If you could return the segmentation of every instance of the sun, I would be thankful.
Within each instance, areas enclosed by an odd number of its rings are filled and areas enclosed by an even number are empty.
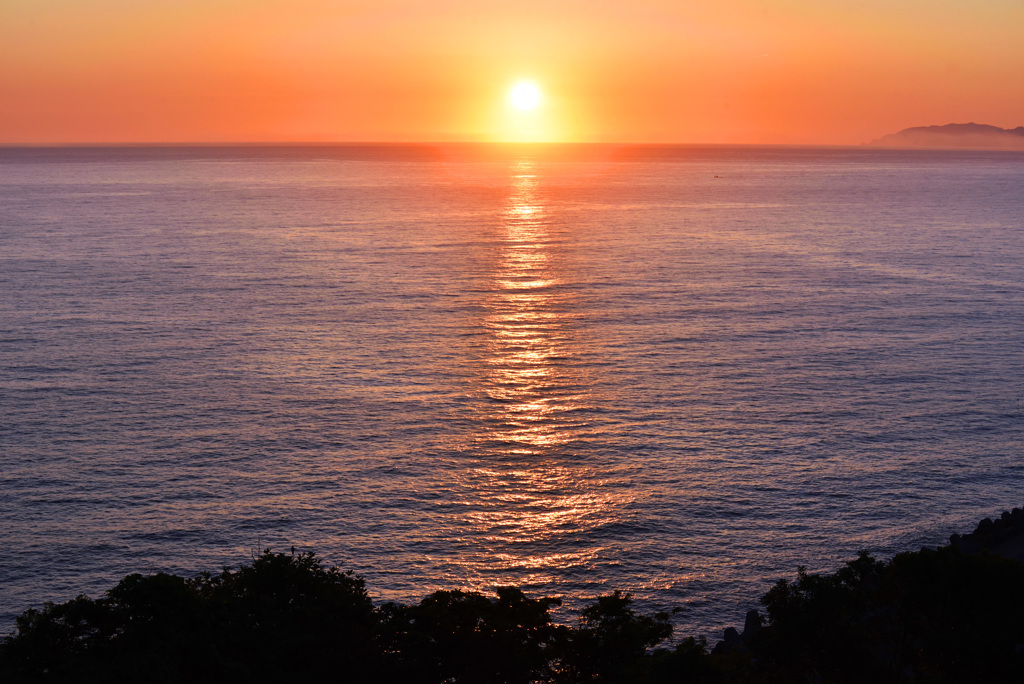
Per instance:
[[[531,110],[536,108],[541,102],[541,90],[533,83],[524,81],[518,83],[513,86],[509,93],[509,100],[515,108],[522,110]]]

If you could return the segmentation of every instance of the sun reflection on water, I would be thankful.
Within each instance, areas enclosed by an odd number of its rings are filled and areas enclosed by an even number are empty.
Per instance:
[[[491,432],[486,438],[492,443],[501,443],[507,453],[526,456],[549,455],[571,440],[573,424],[565,416],[581,409],[584,402],[581,389],[570,373],[574,339],[564,320],[571,311],[574,291],[559,279],[553,257],[554,241],[549,231],[550,221],[539,198],[538,177],[531,162],[520,162],[512,177],[512,186],[503,224],[505,233],[492,285],[493,294],[485,324],[489,331],[487,393],[492,401]]]
[[[479,377],[480,407],[471,449],[477,462],[462,473],[456,505],[464,512],[460,538],[454,541],[465,549],[456,556],[452,580],[482,590],[507,581],[519,585],[544,585],[547,593],[560,593],[554,588],[574,573],[585,577],[600,560],[602,547],[589,533],[622,519],[624,501],[597,466],[579,458],[580,446],[594,435],[594,426],[589,423],[595,398],[581,371],[579,292],[566,265],[571,236],[549,213],[542,200],[541,176],[532,162],[521,161],[512,169],[507,206],[503,209],[482,324],[486,332]]]

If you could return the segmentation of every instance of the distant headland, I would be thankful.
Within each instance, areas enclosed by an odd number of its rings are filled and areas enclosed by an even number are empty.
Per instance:
[[[1024,125],[1010,130],[986,124],[966,123],[915,127],[905,129],[894,134],[890,134],[866,144],[870,147],[901,148],[1002,150],[1024,150]]]

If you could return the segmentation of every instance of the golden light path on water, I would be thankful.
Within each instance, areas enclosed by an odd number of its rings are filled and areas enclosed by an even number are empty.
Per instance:
[[[494,294],[486,324],[490,332],[488,361],[490,368],[487,393],[499,409],[500,429],[492,437],[512,444],[511,453],[530,455],[542,453],[544,448],[565,444],[569,439],[564,422],[556,420],[557,414],[579,408],[580,396],[558,397],[552,391],[559,381],[557,363],[571,355],[572,341],[559,315],[571,296],[559,291],[560,282],[555,274],[545,212],[537,197],[537,177],[530,162],[520,162],[512,181],[512,189],[504,223],[507,232],[494,278]]]
[[[533,161],[521,161],[512,166],[508,200],[501,217],[499,247],[495,253],[482,324],[486,331],[483,357],[479,372],[481,414],[468,450],[478,456],[476,465],[463,471],[460,489],[467,495],[464,536],[457,542],[478,548],[456,557],[452,581],[482,591],[504,583],[540,587],[547,595],[558,595],[567,575],[587,572],[602,556],[602,545],[582,542],[589,532],[619,520],[625,500],[616,500],[599,469],[581,457],[579,447],[596,429],[586,417],[594,402],[593,391],[580,368],[582,316],[575,305],[579,294],[566,263],[572,240],[571,228],[557,223],[542,202],[543,177]]]

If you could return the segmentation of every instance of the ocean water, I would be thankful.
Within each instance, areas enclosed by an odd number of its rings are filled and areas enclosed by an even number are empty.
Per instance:
[[[719,147],[606,147],[338,146],[304,147],[0,149],[0,621],[5,631],[28,606],[104,591],[129,572],[193,573],[246,563],[257,548],[311,550],[364,576],[375,599],[413,601],[438,588],[490,589],[507,584],[566,600],[566,610],[613,588],[631,591],[645,610],[677,608],[678,634],[708,634],[737,623],[774,581],[801,566],[828,572],[863,549],[884,556],[937,543],[1004,509],[1024,504],[1024,154]]]

